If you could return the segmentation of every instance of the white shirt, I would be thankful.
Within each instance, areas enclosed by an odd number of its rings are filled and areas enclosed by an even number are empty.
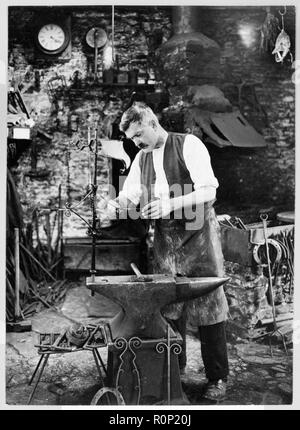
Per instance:
[[[216,189],[219,185],[218,181],[214,175],[211,165],[210,156],[207,149],[201,140],[192,134],[188,134],[184,140],[183,149],[183,155],[186,166],[189,172],[194,185],[194,189],[196,190],[202,187],[213,187]],[[126,197],[136,205],[138,204],[142,193],[141,186],[140,158],[142,150],[137,154],[132,164],[128,175],[124,182],[123,188],[119,195]],[[152,151],[153,157],[153,163],[156,176],[154,187],[154,196],[163,199],[169,199],[169,187],[163,165],[164,148],[166,143],[160,147]]]

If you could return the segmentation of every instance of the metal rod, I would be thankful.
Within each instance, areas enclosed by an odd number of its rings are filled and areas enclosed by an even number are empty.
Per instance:
[[[69,206],[71,203],[70,190],[71,192],[70,181],[70,168],[69,164],[70,160],[70,155],[69,148],[67,148],[66,151],[66,156],[67,174],[67,186],[66,184],[67,202]]]
[[[32,385],[31,384],[39,368],[44,356],[44,354],[42,354],[36,367],[33,374],[32,375],[30,380],[28,384],[28,385]]]
[[[88,186],[90,187],[92,183],[91,170],[91,151],[90,146],[89,146],[91,142],[90,131],[90,126],[88,126],[87,138],[89,151],[88,162]]]
[[[97,61],[98,55],[97,38],[97,29],[95,29],[94,34],[94,46],[95,50],[94,59],[94,80],[97,80]]]
[[[171,394],[170,396],[171,390],[171,369],[170,350],[170,326],[168,323],[167,330],[167,370],[168,374],[167,375],[167,387],[168,405],[172,404],[171,403]]]
[[[44,268],[44,267],[32,254],[21,242],[20,245],[25,252],[28,253],[28,254],[47,274],[53,281],[56,281],[56,279],[49,273],[47,269]]]
[[[19,104],[24,113],[26,114],[28,120],[29,118],[30,120],[30,116],[27,109],[20,92],[17,88],[15,91],[15,92],[18,98]]]
[[[95,137],[94,141],[95,146],[94,153],[94,169],[93,176],[92,193],[91,198],[92,220],[92,247],[91,264],[91,268],[90,272],[92,277],[95,276],[96,270],[96,225],[97,221],[96,206],[97,179],[97,163],[98,155],[97,132],[97,127],[95,127]],[[91,294],[93,297],[94,293],[92,290]]]
[[[58,252],[60,240],[60,229],[61,215],[59,210],[56,212],[57,216],[57,236],[54,247],[54,260],[56,260],[59,262],[62,261],[61,257],[57,260],[58,256]],[[60,209],[61,205],[61,184],[59,184],[58,191],[58,209]],[[58,275],[58,266],[56,266],[56,278]],[[52,265],[50,269],[52,270],[54,266]]]
[[[39,382],[45,367],[49,358],[49,354],[45,354],[44,353],[44,361],[36,382],[28,400],[28,403],[26,404],[30,404],[37,387],[37,386]],[[46,358],[45,356],[46,355]]]
[[[41,247],[41,243],[39,235],[39,227],[38,216],[38,212],[35,208],[33,215],[34,213],[33,217],[35,225],[36,230],[36,234],[37,244],[40,249]]]
[[[101,363],[102,368],[107,378],[107,371],[105,365],[99,352],[96,347],[95,352],[96,354],[100,363]]]
[[[15,233],[15,319],[18,319],[20,316],[20,303],[19,299],[20,283],[20,268],[19,237],[19,230],[20,229],[16,228],[14,229]]]
[[[48,256],[47,255],[48,265],[50,268],[51,264],[51,236],[50,217],[50,213],[48,212],[45,213],[46,222],[47,238]]]
[[[114,64],[115,59],[114,56],[115,58],[114,45],[114,5],[112,5],[112,56],[113,66]]]
[[[141,277],[143,276],[141,272],[139,270],[135,264],[136,263],[131,263],[130,265],[133,270],[135,273],[137,277]]]
[[[101,370],[99,363],[97,358],[98,358],[96,353],[95,350],[96,349],[92,349],[93,356],[95,361],[96,365],[99,375],[100,381],[102,385],[102,387],[104,387],[104,383]]]
[[[245,231],[246,229],[247,231],[247,228],[240,218],[237,218],[237,219],[239,223]]]
[[[64,251],[63,234],[63,229],[64,215],[64,211],[60,211],[60,236],[59,234],[60,242],[60,257],[63,258],[64,256]]]
[[[273,319],[274,329],[276,332],[277,327],[275,309],[273,294],[272,277],[270,259],[269,255],[269,251],[267,235],[267,223],[268,215],[266,214],[262,214],[261,217],[263,224],[264,237],[265,241],[267,260],[268,265],[269,283],[269,295],[271,303]]]
[[[92,194],[92,190],[89,190],[86,194],[80,201],[73,205],[73,206],[68,204],[67,202],[66,205],[66,209],[62,209],[60,210],[66,211],[70,210],[75,209],[81,206],[86,199]]]

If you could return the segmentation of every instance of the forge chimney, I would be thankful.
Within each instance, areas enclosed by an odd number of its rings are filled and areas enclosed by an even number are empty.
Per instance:
[[[161,65],[161,79],[170,86],[214,84],[218,84],[220,77],[220,47],[216,42],[198,31],[199,23],[199,8],[194,6],[174,6],[172,10],[173,36],[165,43],[160,47],[158,53]]]

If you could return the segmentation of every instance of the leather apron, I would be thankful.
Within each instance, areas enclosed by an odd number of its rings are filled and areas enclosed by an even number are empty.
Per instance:
[[[223,261],[223,257],[220,238],[220,230],[213,206],[213,202],[209,202],[204,205],[204,221],[202,229],[191,231],[187,231],[182,221],[173,219],[169,220],[161,219],[155,222],[153,251],[154,253],[154,272],[170,274],[178,276],[197,277],[224,276]],[[193,326],[205,326],[214,324],[227,320],[228,306],[223,287],[223,285],[212,292],[199,298],[192,300],[186,302],[187,322]],[[163,314],[170,319],[178,319],[182,313],[183,303],[166,306],[163,310]]]
[[[193,216],[201,221],[198,225],[187,227],[187,223],[191,223],[193,218],[183,211],[184,216],[177,217],[175,212],[171,213],[170,219],[159,219],[154,221],[153,265],[154,273],[170,274],[174,276],[201,277],[224,277],[223,261],[224,262],[221,245],[220,229],[213,206],[214,200],[190,209]],[[190,325],[197,326],[204,326],[218,323],[227,319],[228,305],[222,285],[212,292],[202,297],[186,302],[187,320]],[[174,133],[169,133],[164,152],[164,169],[170,187],[177,182],[183,185],[188,184],[192,187],[193,184],[183,158],[183,146],[185,135]],[[142,183],[148,191],[148,199],[142,197],[142,206],[153,197],[153,185],[155,181],[155,173],[153,165],[152,153],[141,155],[140,163]],[[183,303],[165,306],[163,314],[170,319],[178,319],[182,313]],[[182,195],[194,190],[191,188],[180,193]]]

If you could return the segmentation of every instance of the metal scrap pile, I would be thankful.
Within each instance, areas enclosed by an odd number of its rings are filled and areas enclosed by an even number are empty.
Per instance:
[[[7,244],[6,283],[7,292],[6,299],[6,318],[9,323],[19,318],[23,319],[39,311],[44,307],[50,307],[60,302],[66,294],[66,280],[59,280],[62,274],[62,267],[63,257],[62,253],[61,230],[59,225],[57,229],[57,236],[52,241],[52,236],[54,229],[54,224],[50,225],[50,216],[48,211],[45,225],[43,225],[37,213],[34,213],[33,222],[28,224],[25,228],[14,228],[15,235],[10,231]],[[41,240],[38,233],[42,226],[46,235],[47,242]],[[33,230],[36,229],[36,236],[33,240]]]
[[[279,340],[284,340],[286,345],[292,344],[293,322],[294,271],[294,229],[293,225],[271,227],[273,221],[268,221],[268,228],[266,220],[262,219],[265,223],[265,227],[262,231],[260,224],[244,224],[240,218],[224,215],[219,217],[219,224],[225,228],[240,229],[249,234],[247,243],[251,250],[252,254],[252,266],[261,267],[263,275],[268,281],[268,287],[266,293],[268,306],[273,312],[273,317],[262,317],[252,329],[250,338],[254,339],[258,339],[268,335],[271,335]],[[267,237],[257,233],[265,230]],[[242,243],[245,247],[245,241],[237,242],[235,243]]]

